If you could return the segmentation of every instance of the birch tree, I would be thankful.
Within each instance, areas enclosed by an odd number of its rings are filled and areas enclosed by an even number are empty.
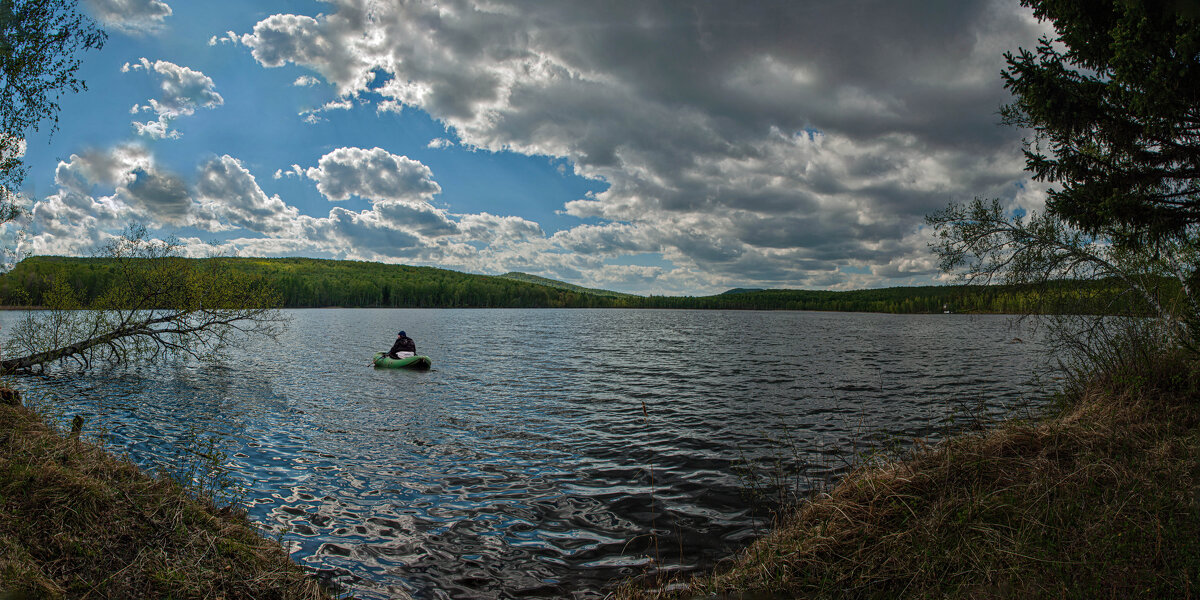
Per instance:
[[[178,244],[150,239],[145,230],[137,227],[108,245],[105,251],[118,273],[110,287],[93,301],[85,305],[66,281],[55,281],[47,295],[45,310],[31,311],[13,327],[5,344],[5,358],[0,361],[0,372],[28,372],[56,362],[70,362],[85,368],[183,356],[201,360],[211,359],[253,335],[276,339],[286,324],[286,318],[279,312],[279,294],[264,279],[233,270],[217,258],[199,261],[180,258]]]

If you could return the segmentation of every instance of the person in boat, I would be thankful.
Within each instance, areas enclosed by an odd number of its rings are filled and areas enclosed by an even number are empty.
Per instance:
[[[407,337],[406,332],[402,330],[398,334],[397,339],[387,354],[391,358],[395,359],[413,356],[416,354],[415,342],[411,338]]]

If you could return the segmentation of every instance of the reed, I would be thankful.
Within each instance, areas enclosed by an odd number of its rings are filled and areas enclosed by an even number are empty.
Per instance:
[[[830,491],[814,495],[788,514],[774,531],[709,574],[669,588],[626,583],[612,595],[620,599],[696,597],[803,597],[808,598],[1191,597],[1200,579],[1200,395],[1200,360],[1183,350],[1158,350],[1137,360],[1113,362],[1086,378],[1077,378],[1039,418],[1013,419],[931,445],[917,445],[904,459],[861,464]]]
[[[218,507],[209,495],[184,486],[169,477],[151,477],[127,461],[117,459],[96,444],[80,439],[78,433],[62,436],[34,412],[20,405],[18,394],[7,388],[0,390],[0,518],[0,598],[217,598],[324,599],[331,595],[291,559],[279,543],[262,537],[242,512],[230,506]]]

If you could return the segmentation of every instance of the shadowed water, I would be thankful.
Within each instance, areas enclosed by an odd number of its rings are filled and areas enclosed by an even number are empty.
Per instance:
[[[254,521],[281,536],[295,558],[361,597],[601,597],[613,581],[661,569],[679,573],[707,567],[764,532],[777,490],[764,487],[779,462],[792,477],[778,481],[794,490],[841,472],[848,453],[864,445],[937,437],[964,425],[969,415],[997,415],[1046,394],[1029,380],[1046,362],[1045,350],[1009,326],[1009,319],[996,316],[621,310],[376,310],[289,310],[295,320],[279,345],[258,340],[216,365],[184,365],[82,375],[69,369],[18,382],[36,402],[67,417],[82,413],[90,430],[139,463],[178,470],[214,435]],[[376,370],[368,366],[373,352],[388,348],[402,328],[433,361],[433,371]],[[17,313],[0,314],[6,332]]]

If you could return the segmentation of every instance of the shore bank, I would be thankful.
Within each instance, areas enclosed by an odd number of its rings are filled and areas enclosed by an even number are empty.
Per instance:
[[[1043,419],[999,423],[986,431],[958,436],[932,447],[920,448],[901,461],[862,465],[829,491],[798,506],[774,531],[708,575],[683,582],[628,582],[614,596],[619,599],[680,598],[1003,598],[1028,597],[1095,598],[1101,597],[1190,598],[1200,593],[1200,365],[1195,357],[1176,353],[1117,372],[1101,374],[1063,395]]]
[[[95,444],[79,440],[77,434],[59,435],[35,413],[19,405],[16,392],[0,388],[0,598],[237,598],[314,600],[332,597],[275,541],[263,537],[241,512],[215,506],[211,500],[197,496],[167,477],[151,477],[127,461],[117,459]]]

